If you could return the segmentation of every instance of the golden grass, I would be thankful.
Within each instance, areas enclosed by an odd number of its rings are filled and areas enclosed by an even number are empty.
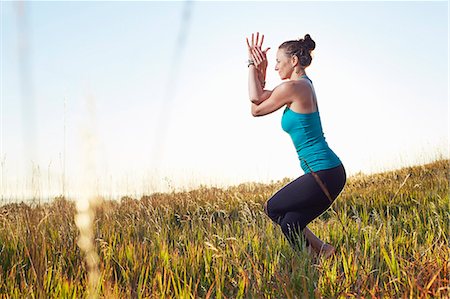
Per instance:
[[[352,177],[331,208],[307,226],[321,238],[337,247],[337,255],[316,265],[305,251],[293,252],[279,230],[263,213],[263,203],[277,190],[287,183],[287,179],[271,184],[245,184],[225,189],[203,187],[192,191],[145,196],[140,199],[124,198],[119,202],[104,200],[96,211],[95,231],[100,273],[98,296],[106,298],[316,298],[449,298],[449,250],[448,243],[449,221],[449,160],[441,160],[433,163],[373,175]],[[74,222],[75,204],[61,197],[50,203],[32,206],[23,203],[0,206],[0,296],[8,298],[85,298],[87,276],[85,262],[77,244],[78,232]]]

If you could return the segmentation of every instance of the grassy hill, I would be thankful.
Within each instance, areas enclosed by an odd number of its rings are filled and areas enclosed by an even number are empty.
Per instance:
[[[307,226],[322,239],[336,247],[337,255],[327,260],[313,260],[306,251],[294,252],[284,238],[279,228],[273,225],[263,212],[263,203],[289,180],[268,184],[245,184],[225,189],[203,187],[192,191],[144,196],[140,199],[124,198],[119,202],[104,200],[96,209],[95,232],[95,249],[98,254],[99,283],[96,295],[106,298],[310,298],[347,298],[351,297],[378,298],[449,298],[449,160],[441,160],[430,164],[366,176],[360,175],[349,178],[346,187],[330,209]],[[0,207],[0,295],[7,298],[27,297],[48,298],[86,297],[87,272],[83,254],[77,245],[78,230],[75,224],[75,203],[59,197],[51,203],[38,206],[29,206],[25,204],[10,204]]]

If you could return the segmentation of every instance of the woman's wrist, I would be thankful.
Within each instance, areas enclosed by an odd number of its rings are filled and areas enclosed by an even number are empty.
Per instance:
[[[259,68],[258,71],[258,79],[261,84],[263,90],[265,86],[266,81],[265,83],[265,77],[264,72],[263,74]]]

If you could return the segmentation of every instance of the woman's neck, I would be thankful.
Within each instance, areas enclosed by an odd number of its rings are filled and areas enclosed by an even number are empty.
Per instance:
[[[301,79],[299,78],[306,75],[306,73],[304,69],[302,70],[297,70],[293,72],[292,73],[290,79],[291,80],[296,80]]]

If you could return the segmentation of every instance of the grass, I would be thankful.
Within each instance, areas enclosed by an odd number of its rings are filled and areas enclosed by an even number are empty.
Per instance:
[[[336,246],[337,256],[315,263],[305,251],[293,251],[278,228],[264,215],[263,204],[273,193],[287,183],[287,179],[271,184],[244,184],[226,189],[203,187],[192,191],[145,196],[140,199],[122,198],[120,202],[105,200],[97,207],[94,227],[100,277],[97,293],[102,298],[289,298],[449,298],[449,160],[439,160],[434,163],[366,176],[360,175],[350,178],[343,192],[331,208],[307,226],[322,239]],[[86,296],[87,274],[85,260],[77,245],[78,231],[74,221],[76,210],[74,202],[62,198],[57,198],[50,203],[32,206],[22,203],[0,206],[0,295],[5,298],[81,298]]]

